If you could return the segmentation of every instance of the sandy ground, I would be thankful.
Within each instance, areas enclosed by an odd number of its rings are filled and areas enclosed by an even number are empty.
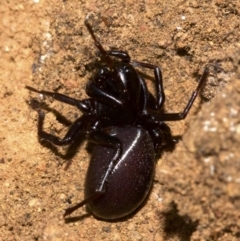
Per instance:
[[[130,1],[85,1],[73,0],[69,1],[22,0],[0,2],[0,94],[1,98],[0,113],[0,239],[4,241],[21,240],[112,240],[116,241],[135,240],[178,240],[182,241],[195,240],[240,240],[240,74],[240,2],[227,0],[201,1]],[[77,149],[57,148],[41,144],[37,137],[37,114],[29,105],[32,98],[40,100],[38,95],[30,93],[25,88],[25,84],[40,89],[60,92],[79,99],[86,98],[84,86],[92,74],[96,51],[91,38],[84,25],[84,18],[90,13],[94,23],[93,27],[97,35],[107,49],[113,48],[128,51],[132,59],[156,64],[162,67],[166,97],[165,112],[175,112],[183,109],[196,85],[205,65],[211,63],[211,73],[202,95],[198,98],[186,120],[169,124],[174,135],[184,136],[172,153],[165,153],[158,162],[152,191],[145,205],[129,218],[120,222],[107,222],[95,219],[84,207],[73,214],[73,219],[64,220],[62,216],[65,208],[83,199],[84,180],[90,156],[84,143]],[[75,109],[46,98],[46,120],[44,129],[62,137],[69,125],[80,113]],[[148,71],[146,77],[151,88],[152,73]],[[71,164],[66,171],[66,165],[70,160]]]

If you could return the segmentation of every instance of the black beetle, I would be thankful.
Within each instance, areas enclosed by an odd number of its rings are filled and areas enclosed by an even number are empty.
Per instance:
[[[121,51],[106,51],[96,37],[87,19],[85,24],[100,52],[101,62],[94,77],[87,83],[86,92],[90,98],[82,100],[78,100],[58,93],[38,90],[29,86],[25,86],[28,90],[52,97],[57,100],[75,106],[84,114],[74,122],[63,139],[57,137],[43,131],[44,114],[39,107],[38,133],[39,138],[57,145],[69,145],[83,134],[91,142],[96,143],[93,151],[85,182],[85,200],[74,206],[66,209],[64,216],[68,215],[80,207],[86,204],[94,215],[100,218],[108,220],[117,219],[128,215],[138,208],[145,199],[152,185],[156,160],[163,149],[174,145],[174,141],[170,129],[163,121],[176,121],[184,119],[188,113],[196,97],[206,81],[209,71],[207,66],[197,86],[183,112],[177,113],[165,113],[163,109],[165,98],[160,68],[154,65],[131,60],[127,52]],[[136,71],[135,67],[149,68],[153,70],[155,78],[156,97],[150,93],[142,76]]]

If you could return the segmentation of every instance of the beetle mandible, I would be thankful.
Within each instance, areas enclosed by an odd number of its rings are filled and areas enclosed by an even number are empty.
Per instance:
[[[153,181],[156,160],[163,149],[175,144],[170,129],[163,121],[176,121],[184,119],[187,115],[198,94],[205,83],[210,69],[206,67],[184,110],[178,113],[165,113],[163,109],[165,98],[161,71],[159,67],[151,64],[131,60],[127,52],[121,51],[106,51],[95,35],[91,26],[86,18],[85,24],[100,54],[102,61],[94,77],[86,84],[86,92],[89,98],[82,100],[75,99],[59,93],[36,89],[26,85],[27,90],[51,97],[61,102],[77,107],[83,114],[72,125],[63,139],[43,131],[43,124],[45,115],[42,110],[38,108],[38,134],[40,139],[59,146],[72,144],[80,135],[84,135],[89,142],[95,143],[85,181],[85,199],[76,205],[65,210],[64,216],[68,215],[86,204],[95,216],[107,220],[117,219],[129,215],[141,205],[150,191]],[[154,73],[155,81],[156,96],[150,93],[144,78],[136,71],[136,67],[151,69]]]

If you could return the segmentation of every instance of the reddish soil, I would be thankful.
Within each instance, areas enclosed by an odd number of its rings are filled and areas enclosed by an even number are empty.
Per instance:
[[[190,1],[105,1],[72,1],[21,0],[19,1],[1,1],[0,6],[0,52],[1,56],[0,71],[1,97],[0,114],[0,182],[2,190],[0,194],[0,240],[6,241],[21,240],[112,240],[116,241],[139,240],[177,240],[182,241],[195,240],[240,240],[240,64],[240,2],[236,0]],[[177,112],[184,108],[202,73],[205,66],[210,63],[211,72],[202,95],[197,99],[186,120],[169,124],[174,135],[181,135],[182,138],[173,152],[164,153],[157,165],[153,189],[145,205],[132,216],[120,222],[107,222],[96,219],[83,207],[73,214],[77,219],[65,221],[62,216],[65,208],[69,207],[69,201],[76,203],[83,199],[84,180],[90,157],[85,143],[65,157],[68,148],[56,148],[43,145],[37,139],[37,114],[29,105],[32,98],[39,100],[39,96],[25,89],[25,84],[40,89],[60,92],[78,99],[86,98],[85,85],[93,72],[92,66],[96,58],[96,49],[83,21],[89,13],[91,17],[94,30],[106,49],[115,48],[127,51],[133,59],[159,65],[163,72],[164,86],[166,97],[165,112]],[[48,98],[44,98],[46,113],[45,130],[62,137],[69,126],[60,124],[55,114],[62,114],[65,125],[71,122],[82,113],[75,109]],[[146,73],[150,89],[153,78],[151,71],[140,70]],[[68,161],[72,161],[70,167],[65,170]]]

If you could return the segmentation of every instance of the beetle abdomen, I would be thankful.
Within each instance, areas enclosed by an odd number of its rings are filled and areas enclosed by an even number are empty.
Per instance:
[[[121,127],[113,127],[106,129],[106,132],[117,137],[121,141],[123,150],[121,156],[107,180],[105,193],[87,204],[95,216],[105,219],[115,219],[123,217],[129,214],[139,207],[149,192],[151,187],[154,174],[155,162],[155,154],[152,140],[147,131],[140,127],[136,126],[125,126]],[[103,177],[114,154],[114,149],[96,145],[92,153],[92,157],[89,166],[85,183],[85,196],[86,198],[90,196],[99,188],[99,184]]]

